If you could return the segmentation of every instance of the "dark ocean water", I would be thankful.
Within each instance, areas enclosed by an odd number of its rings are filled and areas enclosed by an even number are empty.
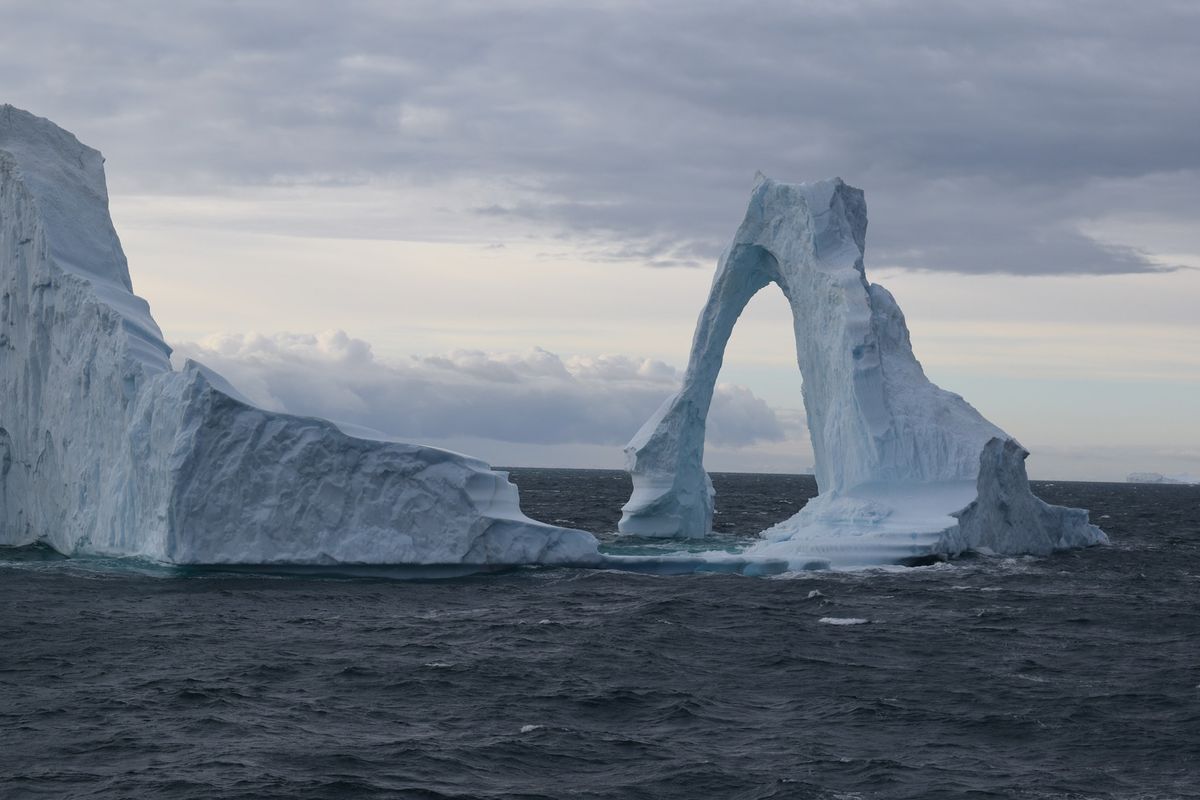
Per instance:
[[[729,575],[656,576],[562,569],[532,569],[454,580],[327,579],[170,572],[145,565],[47,559],[38,551],[0,554],[0,798],[1145,798],[1200,797],[1200,487],[1043,483],[1035,488],[1048,501],[1088,507],[1114,545],[1044,558],[977,558],[923,568],[763,579]],[[545,520],[611,532],[629,487],[624,475],[600,471],[513,470],[528,513]],[[791,514],[816,488],[808,477],[717,475],[719,533],[729,541]],[[837,625],[822,619],[863,619],[865,624]]]

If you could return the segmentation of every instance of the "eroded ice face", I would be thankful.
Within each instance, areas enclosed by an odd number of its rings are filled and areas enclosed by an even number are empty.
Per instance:
[[[707,302],[700,315],[682,388],[657,411],[625,449],[634,487],[619,527],[626,534],[665,537],[706,537],[712,528],[713,500],[703,467],[705,421],[726,345],[742,309],[757,292],[774,283],[782,290],[792,308],[798,364],[804,380],[804,399],[821,495],[789,520],[771,529],[746,555],[806,562],[823,558],[846,566],[896,562],[984,547],[1000,552],[1043,552],[1104,541],[1104,534],[1087,522],[1086,512],[1047,506],[1031,494],[1024,470],[1025,450],[960,397],[930,383],[914,355],[904,316],[888,291],[867,281],[863,257],[867,219],[863,193],[836,179],[810,184],[785,185],[760,177],[741,226],[719,262]]]
[[[516,487],[481,461],[442,450],[348,434],[328,421],[277,414],[253,407],[216,374],[193,362],[173,372],[167,347],[145,301],[133,294],[125,257],[109,217],[102,156],[50,122],[5,105],[0,110],[0,348],[0,544],[19,545],[41,540],[62,552],[144,557],[179,564],[363,565],[378,564],[514,564],[594,561],[598,543],[589,533],[533,522],[520,512]]]

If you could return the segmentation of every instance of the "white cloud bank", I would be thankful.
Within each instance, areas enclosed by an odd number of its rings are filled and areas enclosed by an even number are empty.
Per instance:
[[[370,344],[338,330],[315,334],[222,334],[177,346],[176,358],[193,358],[221,373],[252,401],[269,409],[348,422],[417,441],[480,438],[518,444],[622,446],[679,384],[680,372],[662,361],[618,355],[561,357],[538,347],[524,353],[489,353],[477,350],[459,350],[441,355],[411,357],[395,364],[376,360]],[[786,440],[789,428],[803,427],[803,417],[777,412],[747,388],[727,383],[718,385],[709,418],[708,441],[715,447],[728,449]]]

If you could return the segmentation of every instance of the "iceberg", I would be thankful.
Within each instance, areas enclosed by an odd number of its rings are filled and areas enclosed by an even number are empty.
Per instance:
[[[1105,533],[1089,523],[1087,511],[1047,505],[1031,493],[1024,465],[1028,452],[960,397],[931,383],[914,355],[904,316],[889,291],[866,280],[864,262],[867,215],[863,192],[837,179],[793,186],[759,176],[742,223],[720,260],[694,335],[688,366],[679,391],[664,402],[624,449],[634,487],[619,524],[620,533],[644,537],[705,538],[711,531],[715,492],[702,464],[706,419],[727,341],[742,310],[756,293],[774,282],[791,305],[802,392],[814,453],[819,494],[793,517],[769,529],[741,555],[748,559],[784,559],[795,568],[822,562],[837,566],[913,563],[975,551],[1011,554],[1037,554],[1106,542]]]
[[[517,487],[482,461],[442,450],[399,442],[323,420],[273,413],[253,406],[217,374],[192,361],[173,370],[168,347],[144,300],[134,294],[126,260],[110,219],[102,155],[49,121],[7,105],[0,106],[0,545],[17,546],[41,542],[61,552],[143,557],[173,564],[310,565],[357,564],[517,565],[596,561],[597,541],[590,533],[538,523],[521,514]]]
[[[1162,484],[1193,485],[1200,484],[1200,478],[1184,473],[1170,476],[1155,472],[1134,472],[1127,475],[1126,482],[1131,483]]]

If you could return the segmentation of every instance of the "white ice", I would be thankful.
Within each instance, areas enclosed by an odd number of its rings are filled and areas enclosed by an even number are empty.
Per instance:
[[[867,566],[954,555],[969,550],[1038,554],[1107,541],[1082,510],[1047,505],[1030,492],[1024,466],[1026,451],[959,396],[931,384],[913,354],[906,322],[893,297],[881,286],[867,282],[863,258],[867,218],[863,193],[837,179],[809,184],[784,184],[759,177],[743,222],[719,262],[708,299],[700,315],[682,388],[662,405],[626,447],[626,460],[635,486],[620,523],[621,533],[652,537],[705,537],[710,533],[714,506],[712,485],[702,465],[706,418],[728,339],[742,310],[755,294],[772,282],[782,290],[793,312],[795,342],[820,494],[792,518],[771,528],[740,556],[787,561],[794,569],[824,561],[836,566]]]
[[[651,536],[706,536],[712,526],[712,489],[702,465],[705,419],[728,336],[748,299],[769,283],[778,283],[790,303],[821,495],[743,553],[601,557],[591,534],[534,522],[521,514],[515,485],[476,459],[321,420],[274,413],[252,406],[220,376],[192,361],[173,371],[169,351],[145,301],[134,295],[123,251],[109,218],[102,157],[50,122],[0,105],[0,545],[44,542],[65,553],[130,554],[178,564],[352,565],[576,563],[657,571],[734,571],[766,575],[796,569],[893,563],[972,550],[1037,554],[1106,540],[1083,511],[1049,506],[1030,494],[1024,470],[1025,450],[961,399],[930,384],[913,355],[903,316],[887,291],[866,281],[863,263],[866,216],[862,193],[836,180],[802,186],[759,181],[739,232],[723,257],[701,317],[683,386],[642,429],[627,450],[635,488],[621,521],[622,532]]]
[[[267,412],[245,401],[221,377],[192,361],[174,372],[168,348],[146,302],[133,293],[126,260],[110,219],[102,156],[53,123],[6,105],[0,107],[0,545],[21,545],[41,541],[64,553],[140,556],[169,563],[306,565],[587,563],[599,558],[592,534],[534,522],[521,514],[516,486],[479,460],[445,451],[391,441],[360,430],[340,429],[328,421]]]

